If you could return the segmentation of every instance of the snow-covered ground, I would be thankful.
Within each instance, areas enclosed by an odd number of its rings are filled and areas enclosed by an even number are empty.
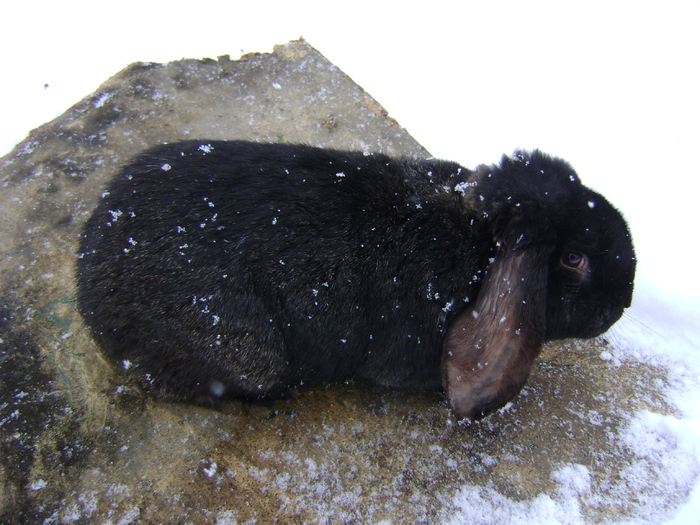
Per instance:
[[[126,1],[99,8],[94,3],[68,0],[64,2],[14,3],[1,7],[0,55],[3,71],[0,86],[0,155],[9,152],[32,128],[54,118],[129,63],[137,61],[165,62],[185,57],[209,57],[271,51],[273,45],[302,36],[378,100],[422,144],[436,156],[456,160],[467,166],[494,162],[517,147],[539,148],[569,160],[585,183],[607,196],[628,218],[635,240],[639,262],[634,305],[610,335],[616,349],[612,359],[645,361],[669,369],[668,401],[677,408],[678,417],[649,413],[634,414],[626,437],[638,455],[653,456],[669,462],[666,474],[693,491],[686,505],[658,517],[673,523],[697,522],[700,508],[700,422],[700,284],[695,266],[700,254],[696,232],[700,165],[695,158],[700,142],[700,31],[700,5],[697,1],[641,2],[637,1],[545,2],[437,2],[414,4],[355,1],[342,4],[305,1],[238,5],[229,1],[187,6],[169,2]],[[455,498],[464,511],[455,521],[474,519],[476,511],[517,521],[536,516],[554,523],[577,521],[575,509],[567,507],[566,491],[580,496],[590,482],[585,472],[559,472],[561,492],[555,499],[544,496],[525,502],[504,501],[503,497],[466,486]]]

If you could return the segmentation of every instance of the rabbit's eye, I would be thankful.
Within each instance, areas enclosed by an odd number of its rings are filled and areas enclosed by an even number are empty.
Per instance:
[[[571,252],[563,253],[561,260],[564,265],[570,268],[577,269],[582,269],[585,264],[586,258],[582,253],[573,251]]]

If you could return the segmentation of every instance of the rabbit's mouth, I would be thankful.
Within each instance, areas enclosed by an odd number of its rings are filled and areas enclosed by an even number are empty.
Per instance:
[[[553,340],[572,338],[589,339],[599,336],[604,333],[621,318],[625,308],[623,307],[608,307],[595,312],[575,312],[567,316],[567,319],[563,322],[549,322],[550,318],[548,320],[545,340]]]

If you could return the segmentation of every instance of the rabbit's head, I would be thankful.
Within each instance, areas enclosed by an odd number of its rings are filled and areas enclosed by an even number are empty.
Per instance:
[[[448,397],[457,417],[479,418],[504,405],[519,392],[529,375],[532,364],[545,340],[572,337],[594,337],[604,332],[619,319],[631,302],[636,261],[630,233],[621,214],[600,195],[582,185],[574,170],[565,162],[536,151],[531,153],[517,152],[511,158],[504,156],[499,166],[481,166],[476,170],[474,182],[465,193],[466,207],[476,210],[490,230],[496,246],[496,254],[476,299],[453,323],[447,335],[443,358],[443,376]]]

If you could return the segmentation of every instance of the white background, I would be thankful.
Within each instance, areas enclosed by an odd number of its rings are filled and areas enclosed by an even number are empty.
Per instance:
[[[700,1],[475,2],[379,2],[354,1],[172,2],[7,2],[0,10],[0,155],[7,153],[33,128],[56,117],[128,64],[137,61],[167,62],[172,60],[271,51],[273,46],[302,36],[381,103],[432,155],[458,161],[469,167],[494,162],[517,147],[539,148],[570,161],[585,183],[607,196],[629,218],[639,260],[635,305],[620,324],[619,335],[641,348],[654,332],[674,356],[667,359],[656,346],[640,352],[654,362],[672,361],[684,373],[682,409],[694,452],[699,458],[697,435],[700,428],[698,369],[700,298],[698,223],[700,164]]]

